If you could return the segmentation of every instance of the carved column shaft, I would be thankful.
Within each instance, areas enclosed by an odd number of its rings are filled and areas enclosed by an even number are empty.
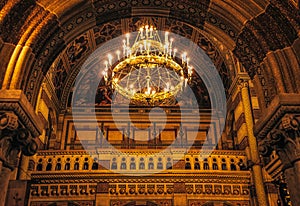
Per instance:
[[[300,205],[300,167],[300,161],[297,161],[294,165],[294,167],[286,169],[284,172],[284,174],[286,178],[286,180],[291,197],[292,204],[295,205]]]
[[[280,158],[288,187],[290,193],[291,199],[293,205],[300,205],[300,124],[298,120],[295,115],[290,114],[286,114],[281,120],[277,127],[270,132],[268,136],[264,140],[260,142],[260,152],[265,156],[269,156],[274,149]]]
[[[278,154],[283,164],[284,173],[285,175],[293,206],[294,205],[300,205],[300,126],[299,121],[294,115],[286,114],[282,119],[281,123],[278,128],[271,132],[271,144]]]
[[[8,168],[4,167],[2,167],[2,169],[0,173],[0,189],[1,193],[0,198],[0,206],[4,206],[6,205],[5,202],[6,198],[7,190],[9,183],[11,172],[12,171]]]
[[[255,186],[258,204],[267,206],[268,204],[266,195],[264,187],[262,172],[262,168],[260,164],[260,160],[258,151],[257,142],[257,141],[254,135],[253,128],[253,120],[249,91],[248,86],[248,82],[242,82],[241,85],[241,90],[242,100],[244,108],[245,120],[247,128],[249,146],[250,150],[250,154],[251,160],[254,164],[252,168],[253,172],[253,178]]]
[[[28,174],[27,176],[29,162],[30,158],[30,157],[23,155],[22,156],[20,166],[19,175],[18,175],[20,180],[24,180],[28,179]]]
[[[37,150],[37,144],[30,134],[28,130],[24,128],[18,121],[18,117],[12,112],[0,112],[0,161],[2,166],[0,176],[0,189],[1,193],[0,198],[0,206],[5,206],[6,195],[10,178],[13,173],[19,162],[19,155],[22,150],[23,155],[30,156],[35,154]]]

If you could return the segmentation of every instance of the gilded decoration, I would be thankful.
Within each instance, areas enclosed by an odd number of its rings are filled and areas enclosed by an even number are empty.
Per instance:
[[[299,193],[300,189],[299,112],[299,86],[298,69],[299,3],[294,0],[245,0],[228,1],[206,0],[202,1],[186,0],[175,1],[165,0],[95,0],[91,1],[29,0],[5,0],[0,3],[0,53],[4,60],[0,64],[3,68],[0,114],[0,192],[0,205],[61,206],[71,205],[78,206],[200,206],[300,205]],[[187,81],[196,97],[196,101],[192,102],[191,94],[185,98],[187,108],[180,108],[181,102],[172,98],[165,104],[143,104],[133,102],[127,111],[123,99],[113,99],[114,88],[109,88],[109,78],[115,77],[104,74],[104,79],[99,79],[99,74],[91,70],[93,63],[81,68],[86,59],[98,48],[121,35],[137,31],[142,28],[143,32],[154,28],[184,37],[192,41],[209,57],[221,78],[226,94],[227,117],[213,108],[209,93],[218,84],[205,85],[204,75],[189,72],[187,57],[183,55],[182,65],[172,67],[183,73],[180,77],[180,85]],[[86,70],[87,84],[97,82],[97,95],[91,95],[91,87],[80,86],[77,104],[71,107],[72,93],[75,89],[74,83],[81,69]],[[165,51],[154,61],[171,65],[172,51],[171,42],[165,40],[165,50],[171,50],[170,57]],[[146,95],[160,93],[148,86],[146,90],[139,92]],[[150,55],[146,45],[144,49],[132,46],[135,52],[141,50],[144,56]],[[152,111],[152,106],[163,106],[162,110]],[[116,73],[125,68],[125,64],[116,69]],[[117,108],[111,108],[115,100],[119,104]],[[151,79],[151,73],[146,73],[145,78]],[[109,64],[111,60],[110,55],[105,54]],[[114,114],[120,118],[115,122]],[[79,114],[78,122],[74,117]],[[95,112],[95,118],[90,114]]]
[[[55,67],[67,67],[63,70],[54,68],[54,71],[60,71],[61,80],[57,79],[54,83],[58,98],[62,95],[63,102],[65,102],[70,88],[70,84],[75,76],[80,66],[75,62],[81,62],[86,58],[81,53],[91,49],[93,42],[97,45],[105,42],[120,35],[122,33],[126,32],[126,30],[132,31],[144,22],[148,22],[154,24],[159,29],[167,28],[177,34],[183,35],[188,38],[191,38],[191,36],[197,34],[196,42],[212,60],[213,62],[220,72],[221,78],[225,82],[226,89],[228,89],[231,81],[229,78],[229,72],[217,48],[213,45],[209,39],[191,27],[184,23],[173,20],[167,20],[163,18],[136,18],[126,19],[126,26],[122,27],[121,21],[117,20],[107,23],[95,28],[79,38],[69,45],[66,50],[66,54],[63,55],[58,59]],[[199,81],[192,84],[193,89],[196,93],[200,93],[198,103],[205,107],[209,107],[209,97],[206,89],[203,84],[202,80],[198,77],[194,77],[192,81]],[[99,87],[98,94],[96,98],[96,105],[109,105],[111,102],[112,91],[100,82]],[[100,81],[95,79],[95,75],[91,74],[91,81]],[[76,57],[71,52],[79,53]],[[74,66],[76,69],[72,69]],[[62,94],[62,89],[64,90]],[[64,60],[68,59],[68,61]]]

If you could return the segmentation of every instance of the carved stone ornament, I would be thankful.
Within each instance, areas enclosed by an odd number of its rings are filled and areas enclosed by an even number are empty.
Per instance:
[[[12,112],[0,112],[0,159],[3,163],[3,166],[8,168],[12,170],[17,166],[18,162],[18,156],[20,151],[22,151],[24,155],[28,156],[32,156],[37,152],[38,146],[35,140],[31,136],[27,129],[21,127],[18,122],[18,117]]]
[[[268,138],[261,142],[259,148],[260,153],[264,156],[269,156],[274,149],[279,156],[282,162],[285,169],[292,167],[295,162],[300,159],[300,139],[299,120],[295,116],[290,114],[286,114],[282,119],[280,124],[278,128],[274,129],[269,133]]]

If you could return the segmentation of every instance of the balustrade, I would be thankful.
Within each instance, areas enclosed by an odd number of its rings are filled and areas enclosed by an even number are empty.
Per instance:
[[[41,151],[36,156],[32,157],[29,171],[33,169],[33,172],[45,172],[43,171],[54,172],[77,171],[84,172],[89,171],[110,170],[118,172],[123,171],[147,171],[152,170],[156,172],[170,170],[201,171],[242,171],[248,170],[246,157],[243,152],[229,151],[215,151],[211,153],[199,153],[191,151],[190,153],[186,153],[180,158],[172,153],[165,153],[161,154],[149,151],[144,153],[140,152],[139,154],[127,153],[126,152],[118,154],[107,152],[97,156],[97,154],[90,154],[84,151],[52,152],[45,152]]]

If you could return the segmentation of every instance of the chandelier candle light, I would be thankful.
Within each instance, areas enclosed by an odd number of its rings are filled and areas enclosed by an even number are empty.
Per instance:
[[[168,104],[180,91],[181,93],[191,80],[193,72],[193,67],[189,63],[189,59],[186,52],[182,53],[181,58],[177,56],[177,49],[173,47],[174,39],[169,37],[169,32],[164,32],[164,44],[162,41],[157,30],[153,26],[145,25],[139,29],[137,36],[132,46],[130,46],[130,33],[126,34],[126,39],[123,40],[123,54],[121,57],[121,51],[117,49],[115,57],[111,54],[107,54],[107,60],[104,62],[105,66],[103,73],[105,84],[128,99],[134,104],[150,105],[161,105]],[[113,58],[118,59],[113,64]]]

